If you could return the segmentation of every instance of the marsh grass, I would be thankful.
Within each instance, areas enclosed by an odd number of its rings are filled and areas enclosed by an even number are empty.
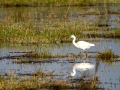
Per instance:
[[[58,14],[60,14],[61,13],[56,14],[55,12],[51,10],[47,16],[46,13],[43,17],[40,13],[40,17],[38,12],[34,12],[34,17],[30,12],[29,10],[28,12],[26,11],[22,12],[20,11],[16,13],[14,12],[16,11],[11,12],[10,15],[9,15],[0,21],[0,41],[8,42],[13,43],[17,43],[25,45],[32,44],[48,44],[55,43],[55,41],[59,41],[61,43],[69,43],[73,40],[67,38],[74,34],[77,38],[77,40],[83,39],[81,40],[83,40],[87,38],[96,37],[115,38],[119,38],[120,36],[120,32],[119,28],[110,29],[112,28],[105,29],[108,27],[107,24],[99,24],[95,22],[91,24],[90,22],[85,22],[87,21],[81,22],[79,19],[82,18],[81,14],[84,15],[98,15],[102,13],[104,15],[108,14],[108,12],[102,12],[92,9],[91,11],[85,12],[86,11],[80,12],[81,13],[77,16],[80,18],[77,20],[75,19],[71,20],[71,17],[68,16],[67,13],[65,15],[64,13],[68,11],[61,12],[64,14],[63,15],[61,19]],[[25,10],[21,8],[20,10]],[[102,30],[100,29],[101,27],[102,29]],[[45,10],[41,11],[42,12]],[[106,32],[107,30],[107,34]],[[109,30],[109,34],[108,32]],[[42,16],[42,19],[41,17]],[[103,33],[100,33],[101,32]]]
[[[68,43],[72,41],[72,40],[67,38],[74,34],[77,38],[77,40],[94,37],[104,37],[108,38],[110,37],[119,38],[120,36],[119,28],[116,28],[112,30],[109,30],[109,33],[104,33],[105,29],[102,34],[99,31],[99,27],[94,24],[92,25],[88,23],[83,23],[79,21],[71,21],[73,22],[63,21],[65,20],[61,21],[60,19],[54,20],[50,20],[44,19],[46,20],[42,23],[38,23],[37,25],[31,21],[25,22],[24,23],[22,22],[16,23],[13,19],[7,20],[6,20],[7,18],[0,22],[1,27],[0,28],[0,40],[3,41],[12,43],[27,44],[46,44],[55,43],[55,41],[59,41],[61,43]]]
[[[90,32],[91,33],[86,33],[86,37],[87,35],[89,38],[89,36],[93,37],[97,37],[110,38],[120,38],[120,29],[118,28],[113,28],[115,29],[111,29],[105,30],[100,33],[98,30]],[[107,31],[107,32],[106,33],[106,31]]]
[[[13,21],[9,21],[9,22],[5,20],[4,21],[0,23],[1,24],[0,33],[0,39],[11,43],[22,43],[20,44],[27,43],[34,43],[32,44],[37,43],[54,43],[57,39],[60,42],[70,42],[70,39],[67,38],[72,34],[79,35],[79,37],[82,37],[83,36],[82,31],[80,25],[82,23],[78,22],[66,22],[64,21],[60,22],[60,20],[54,21],[54,20],[52,21],[50,20],[47,22],[42,23],[42,27],[40,23],[37,23],[41,26],[36,26],[35,24],[31,22],[27,23],[28,22],[24,23],[20,23],[18,24]]]
[[[5,89],[14,90],[19,89],[17,90],[28,89],[41,89],[39,88],[46,89],[56,89],[56,88],[61,89],[64,88],[62,89],[67,88],[65,89],[72,87],[68,85],[67,85],[66,81],[59,80],[59,83],[58,80],[54,81],[54,82],[49,80],[49,79],[46,80],[39,77],[30,77],[32,78],[25,77],[24,79],[17,81],[13,81],[13,79],[5,81],[2,81],[0,84],[0,89]]]
[[[8,56],[0,58],[0,59],[7,58],[5,59],[10,58],[15,58],[13,59],[17,58],[17,59],[12,61],[12,63],[16,63],[20,64],[27,63],[39,63],[37,62],[46,63],[51,63],[52,61],[56,61],[52,58],[60,58],[71,57],[76,58],[80,57],[80,58],[84,56],[81,54],[75,55],[77,54],[53,54],[53,55],[49,53],[40,53],[34,52],[36,53],[29,53],[21,55],[13,56]],[[52,59],[50,60],[44,60],[47,58]],[[33,59],[35,60],[31,60],[31,58]]]
[[[26,1],[22,0],[1,0],[0,3],[1,6],[9,7],[10,6],[72,6],[85,5],[89,5],[89,6],[93,5],[97,5],[103,3],[111,4],[112,3],[117,4],[115,3],[120,3],[120,1],[118,0],[105,0],[101,1],[93,0],[24,0]]]
[[[107,61],[111,61],[115,59],[115,58],[119,58],[119,55],[117,55],[113,53],[111,48],[107,49],[105,48],[102,53],[97,54],[95,57],[98,59],[104,60]]]
[[[48,75],[46,78],[46,74],[44,74],[44,78],[42,77],[41,76],[41,70],[40,73],[39,72],[37,76],[30,76],[32,77],[25,76],[24,78],[20,78],[20,76],[13,75],[12,71],[11,71],[7,74],[11,76],[8,78],[9,77],[5,78],[4,76],[0,76],[0,89],[5,89],[14,90],[18,89],[16,90],[27,89],[53,89],[51,90],[56,89],[54,90],[59,89],[93,89],[91,90],[99,88],[97,86],[97,84],[98,84],[96,80],[93,79],[92,81],[92,79],[88,81],[83,80],[79,82],[79,84],[77,83],[73,85],[72,80],[69,80],[69,81],[62,79],[64,80],[57,79],[55,78],[51,79]],[[17,80],[16,78],[17,76]]]

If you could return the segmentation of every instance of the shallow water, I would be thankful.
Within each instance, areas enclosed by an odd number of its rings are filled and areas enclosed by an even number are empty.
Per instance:
[[[104,29],[107,28],[115,28],[120,26],[120,14],[111,13],[107,13],[107,12],[112,11],[119,12],[120,10],[120,6],[116,6],[114,5],[110,6],[106,6],[102,5],[104,6],[97,6],[87,7],[89,6],[83,7],[68,7],[70,8],[66,7],[33,7],[35,8],[31,7],[16,7],[4,8],[0,8],[0,20],[2,20],[6,18],[8,19],[10,18],[14,20],[15,20],[16,24],[22,23],[27,21],[27,22],[31,21],[37,25],[39,25],[36,23],[40,23],[40,25],[44,25],[44,22],[46,22],[46,20],[49,20],[54,19],[52,20],[60,19],[61,21],[66,17],[64,17],[65,15],[69,22],[75,21],[77,21],[75,22],[80,21],[84,24],[89,22],[89,23],[93,24],[94,23],[100,25],[98,24],[102,24],[109,25],[109,26],[104,28]],[[99,13],[105,12],[106,14],[95,15],[96,12]],[[89,13],[92,12],[92,14],[88,14],[88,15],[85,13]],[[40,27],[39,29],[42,27],[38,26]]]
[[[42,69],[43,72],[50,72],[54,71],[53,75],[55,75],[54,78],[58,78],[65,79],[67,80],[71,78],[75,79],[76,78],[80,78],[84,72],[85,71],[78,72],[80,71],[76,70],[76,74],[74,77],[70,77],[70,72],[72,72],[73,67],[76,63],[80,63],[85,61],[95,65],[95,68],[91,70],[86,71],[89,72],[91,77],[95,74],[95,71],[101,83],[100,85],[99,83],[99,87],[103,87],[109,89],[107,88],[114,89],[120,89],[119,82],[120,76],[119,78],[120,72],[120,63],[118,62],[113,62],[111,63],[107,62],[103,62],[100,60],[96,61],[95,58],[84,58],[86,57],[80,58],[73,58],[69,57],[67,58],[54,58],[55,62],[47,63],[37,63],[19,64],[13,64],[11,61],[15,59],[2,59],[0,62],[0,72],[1,74],[8,73],[12,67],[13,73],[20,73],[24,74],[29,73],[36,72],[40,69]],[[53,54],[64,53],[62,54],[71,53],[79,54],[80,50],[81,49],[77,49],[72,43],[68,44],[57,44],[59,45],[54,44],[48,45],[49,44],[43,45],[38,45],[40,46],[32,45],[30,46],[16,45],[2,44],[0,48],[0,56],[14,55],[18,55],[22,53],[10,53],[13,52],[20,51],[22,52],[27,51],[31,51],[42,52],[42,49],[44,49],[50,53]],[[120,50],[119,46],[120,44],[119,39],[103,39],[101,38],[99,42],[91,42],[95,44],[95,47],[92,47],[88,50],[85,51],[98,51],[102,52],[105,47],[107,48],[111,47],[113,52],[119,55],[120,55]],[[90,53],[87,55],[95,56],[96,53]],[[53,59],[47,59],[44,60],[54,60]],[[40,60],[39,58],[38,60]]]

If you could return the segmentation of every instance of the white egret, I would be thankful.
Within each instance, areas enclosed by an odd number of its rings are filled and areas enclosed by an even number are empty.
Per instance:
[[[73,35],[72,34],[70,38],[75,38],[73,40],[73,44],[78,48],[82,49],[83,50],[88,49],[92,46],[94,46],[96,45],[88,42],[83,41],[79,41],[76,43],[75,44],[76,37]]]
[[[89,63],[78,63],[74,65],[73,68],[73,73],[71,73],[71,76],[75,76],[76,72],[76,70],[82,71],[89,70],[94,68],[94,65]]]

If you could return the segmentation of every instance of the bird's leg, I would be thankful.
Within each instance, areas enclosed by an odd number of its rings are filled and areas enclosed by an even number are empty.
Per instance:
[[[82,48],[80,54],[82,55],[81,59],[83,63],[84,62],[83,58],[84,60],[84,50]]]
[[[86,53],[86,59],[87,57],[87,51]]]
[[[80,53],[83,54],[84,53],[83,50],[82,48]]]
[[[80,55],[82,52],[82,50],[80,50]]]
[[[81,71],[77,70],[81,73],[82,75]]]

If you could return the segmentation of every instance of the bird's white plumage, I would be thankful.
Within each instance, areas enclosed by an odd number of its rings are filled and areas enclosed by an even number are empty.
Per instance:
[[[92,46],[96,46],[94,44],[87,42],[83,41],[79,41],[76,43],[75,44],[76,37],[73,35],[72,34],[70,38],[73,38],[73,44],[78,48],[84,49],[82,50],[88,49]]]
[[[71,76],[75,76],[76,72],[76,70],[82,71],[89,70],[94,68],[94,65],[89,63],[77,63],[79,64],[75,64],[73,67],[73,73],[71,73]]]

